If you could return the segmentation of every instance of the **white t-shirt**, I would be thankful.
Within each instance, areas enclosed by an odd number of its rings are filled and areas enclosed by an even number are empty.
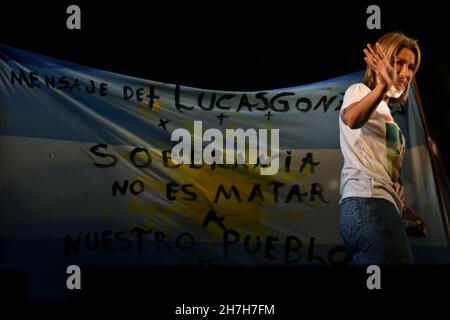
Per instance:
[[[341,200],[348,197],[362,197],[383,198],[393,203],[399,212],[402,212],[404,204],[404,191],[401,180],[401,168],[405,149],[403,136],[400,129],[394,120],[386,103],[381,101],[364,126],[358,129],[352,129],[343,123],[341,116],[344,109],[353,103],[360,100],[372,91],[366,86],[360,82],[349,87],[345,94],[339,117],[340,139],[341,150],[344,157],[344,163],[341,175]]]

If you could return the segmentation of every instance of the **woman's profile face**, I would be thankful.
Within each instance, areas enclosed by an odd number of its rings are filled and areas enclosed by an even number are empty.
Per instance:
[[[397,74],[396,83],[393,85],[399,90],[405,89],[414,76],[414,71],[416,60],[416,55],[411,49],[407,48],[401,48],[396,57],[395,69]]]

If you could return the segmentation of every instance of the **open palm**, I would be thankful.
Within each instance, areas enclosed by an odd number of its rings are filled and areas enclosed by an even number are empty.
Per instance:
[[[386,84],[387,88],[394,84],[396,79],[396,72],[393,66],[390,64],[379,43],[375,43],[375,48],[369,44],[367,45],[368,49],[363,50],[366,56],[364,59],[368,65],[375,73],[377,78],[377,82],[380,82]],[[396,61],[393,62],[395,66]],[[394,58],[396,60],[395,55]]]

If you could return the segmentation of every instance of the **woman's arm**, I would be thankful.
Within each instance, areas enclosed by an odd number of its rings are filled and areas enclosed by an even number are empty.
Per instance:
[[[368,95],[344,109],[341,115],[341,119],[346,125],[352,129],[357,129],[362,127],[369,119],[372,113],[384,98],[387,91],[395,81],[396,76],[396,72],[387,59],[380,45],[376,42],[375,49],[369,44],[367,45],[368,49],[364,49],[366,64],[375,72],[377,85]]]
[[[387,90],[387,86],[383,83],[379,83],[370,93],[360,100],[353,103],[343,110],[341,114],[341,119],[346,125],[352,129],[357,129],[362,127],[369,119],[372,113],[383,99],[385,94]]]

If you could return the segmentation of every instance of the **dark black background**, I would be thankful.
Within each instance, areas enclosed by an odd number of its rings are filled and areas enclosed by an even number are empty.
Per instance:
[[[419,5],[411,2],[345,2],[301,1],[264,3],[175,1],[63,1],[3,2],[0,6],[0,42],[23,49],[94,67],[153,80],[205,88],[224,90],[260,90],[296,86],[339,76],[365,68],[362,50],[368,42],[373,43],[385,32],[400,31],[419,40],[423,55],[423,61],[417,79],[431,135],[438,143],[449,173],[450,153],[446,150],[450,129],[450,79],[448,15],[443,3],[426,1]],[[178,278],[168,271],[139,273],[135,271],[110,272],[91,270],[91,289],[83,292],[88,299],[102,297],[113,298],[117,291],[125,292],[132,297],[143,297],[132,290],[136,288],[151,295],[161,292],[167,294],[153,301],[153,305],[160,304],[164,314],[170,294],[176,294],[172,304],[187,301],[205,303],[206,296],[215,302],[224,301],[228,285],[236,289],[243,297],[229,303],[271,303],[271,299],[261,300],[263,296],[274,297],[290,311],[309,307],[294,297],[307,292],[312,300],[320,302],[323,297],[334,297],[343,303],[342,308],[348,312],[345,296],[340,295],[341,288],[363,292],[363,298],[372,299],[379,297],[365,290],[366,275],[362,269],[355,272],[340,269],[268,270],[263,269],[257,272],[242,270],[235,272],[209,271],[199,283],[192,283],[202,271],[178,271]],[[424,269],[389,270],[385,286],[393,299],[406,299],[404,295],[420,296],[440,282],[445,286],[449,284],[445,269]],[[69,4],[79,4],[82,12],[82,30],[68,30],[66,26],[66,9]],[[374,3],[381,7],[381,30],[367,30],[367,6]],[[110,278],[120,279],[112,291]],[[399,293],[388,288],[406,288]],[[195,300],[199,288],[202,299]],[[26,281],[15,273],[20,282]],[[250,291],[248,296],[244,294],[246,288]],[[267,277],[272,271],[275,278]],[[316,309],[317,315],[325,310]],[[20,289],[15,295],[22,296]]]

